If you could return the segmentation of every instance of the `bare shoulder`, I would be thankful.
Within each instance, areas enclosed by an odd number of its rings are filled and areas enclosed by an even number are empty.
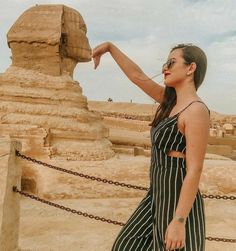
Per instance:
[[[188,128],[192,129],[192,133],[200,133],[202,129],[203,130],[209,130],[210,120],[209,112],[208,109],[205,104],[201,103],[204,101],[199,100],[200,102],[195,102],[193,103],[182,112],[179,119],[178,126],[180,130],[183,134],[186,134],[186,129]]]
[[[209,111],[205,104],[204,102],[204,104],[200,102],[193,102],[186,110],[184,115],[183,116],[183,122],[185,130],[185,134],[187,130],[185,129],[189,128],[189,130],[191,133],[195,133],[199,135],[199,137],[204,134],[207,134],[208,130],[209,132],[210,122],[210,118]]]
[[[200,100],[198,100],[202,102],[195,102],[191,104],[188,108],[187,110],[186,108],[186,113],[185,120],[190,121],[202,120],[209,121],[210,117],[209,115],[209,111],[206,104],[202,101]]]

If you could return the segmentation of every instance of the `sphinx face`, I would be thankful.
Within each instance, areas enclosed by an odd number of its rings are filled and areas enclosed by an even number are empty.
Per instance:
[[[91,48],[88,41],[88,38],[86,37],[87,29],[86,25],[82,17],[77,11],[67,7],[64,7],[64,10],[62,19],[62,24],[61,43],[62,49],[61,54],[65,53],[66,54],[62,56],[68,57],[74,59],[78,62],[86,62],[91,60]]]

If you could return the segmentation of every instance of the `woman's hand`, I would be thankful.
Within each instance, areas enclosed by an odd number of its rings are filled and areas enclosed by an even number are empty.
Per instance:
[[[173,219],[168,226],[165,233],[165,238],[166,250],[170,250],[179,249],[183,248],[185,245],[185,226],[184,224]]]
[[[100,59],[103,54],[109,51],[109,50],[110,43],[108,42],[104,42],[106,43],[103,43],[97,46],[93,49],[92,57],[94,62],[94,69],[96,69],[100,62]]]

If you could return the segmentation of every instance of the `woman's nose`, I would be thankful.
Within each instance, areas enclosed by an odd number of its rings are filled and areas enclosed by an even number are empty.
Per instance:
[[[163,64],[162,68],[162,72],[163,74],[166,69],[167,71],[167,64],[165,64],[167,63]]]

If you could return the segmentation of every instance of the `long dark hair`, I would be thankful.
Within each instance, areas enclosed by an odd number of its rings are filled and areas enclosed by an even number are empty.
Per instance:
[[[190,64],[195,61],[197,67],[194,73],[194,82],[196,90],[199,88],[203,81],[206,73],[207,65],[207,58],[203,50],[196,46],[191,44],[178,44],[178,45],[172,48],[170,52],[174,51],[176,49],[182,49],[184,59],[186,64]],[[172,109],[176,104],[176,93],[175,88],[166,86],[164,94],[164,98],[162,102],[158,107],[153,120],[150,124],[150,126],[156,126],[159,121],[169,116],[170,113]]]

